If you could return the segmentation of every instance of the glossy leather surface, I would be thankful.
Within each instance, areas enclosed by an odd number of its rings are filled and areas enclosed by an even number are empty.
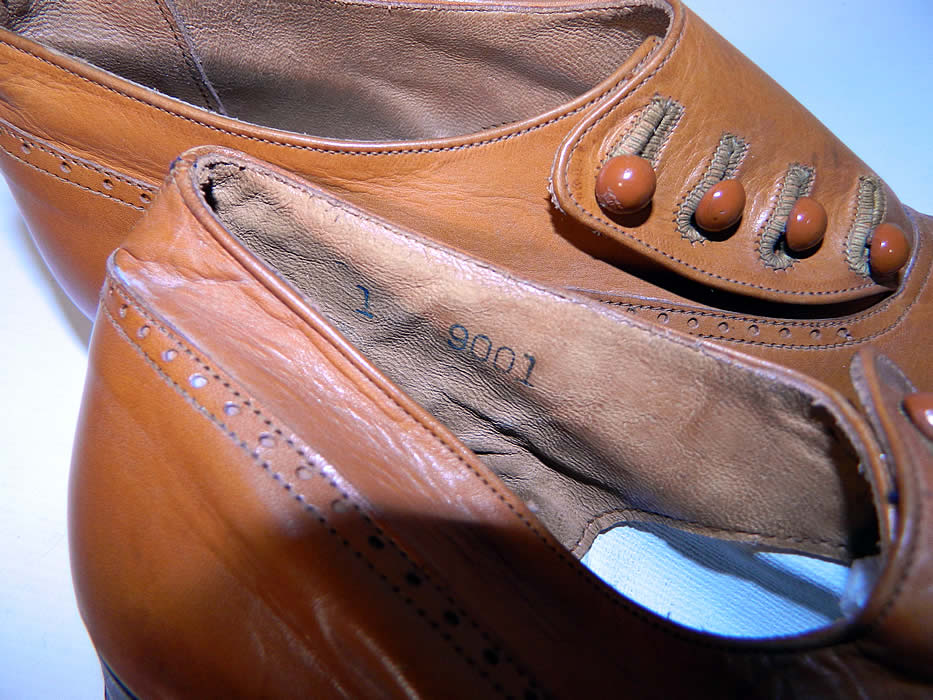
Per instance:
[[[0,158],[47,259],[86,311],[91,313],[106,251],[117,244],[178,151],[203,142],[239,147],[334,188],[345,196],[455,247],[544,283],[581,290],[639,316],[803,370],[850,394],[845,370],[855,349],[872,341],[926,385],[929,368],[909,347],[927,340],[930,255],[928,219],[903,208],[889,189],[877,182],[877,214],[907,230],[912,259],[896,279],[872,279],[853,267],[849,258],[854,208],[863,182],[874,182],[873,173],[793,100],[685,8],[674,3],[669,25],[639,48],[608,77],[591,90],[539,116],[481,132],[428,141],[341,142],[250,125],[166,97],[42,47],[27,38],[6,33],[0,51],[18,77],[1,80],[0,118],[22,130]],[[596,205],[594,183],[601,161],[656,95],[673,98],[685,111],[657,158],[658,188],[651,208],[636,221],[612,221]],[[700,182],[724,133],[736,135],[749,145],[737,168],[749,200],[738,229],[720,240],[688,241],[671,222],[683,199]],[[830,223],[821,246],[779,270],[762,263],[761,241],[789,166],[803,163],[814,172],[811,192],[826,208]],[[72,26],[73,17],[38,17],[29,30],[40,37],[37,27]],[[725,70],[744,86],[743,92],[726,91],[718,76]],[[518,7],[513,20],[534,22],[541,8]],[[82,165],[68,174],[56,170],[58,159]],[[618,6],[605,3],[592,11],[617,15]],[[26,142],[37,145],[26,158],[15,149]],[[773,115],[766,128],[754,114]],[[492,11],[478,2],[471,10]],[[101,174],[114,170],[123,180]],[[547,11],[564,11],[554,2]],[[97,174],[86,182],[74,177]]]
[[[79,605],[103,658],[128,688],[141,697],[226,696],[581,697],[633,689],[642,697],[927,697],[932,689],[930,636],[932,445],[899,410],[914,387],[889,360],[868,351],[857,357],[852,379],[870,420],[866,420],[835,392],[786,370],[646,325],[589,300],[505,275],[393,227],[301,183],[275,206],[295,212],[306,206],[330,211],[334,226],[404,241],[391,266],[413,254],[429,267],[448,264],[452,290],[497,287],[504,310],[533,298],[553,312],[586,318],[588,326],[606,327],[661,366],[683,365],[677,373],[623,375],[618,386],[590,385],[593,401],[661,413],[670,427],[684,410],[682,378],[689,375],[705,396],[774,396],[772,404],[737,421],[724,412],[696,448],[747,447],[750,434],[774,424],[786,424],[785,447],[818,428],[861,459],[878,522],[882,572],[862,613],[844,624],[798,639],[739,642],[686,631],[627,602],[586,571],[505,482],[445,428],[387,380],[292,287],[222,227],[203,197],[204,164],[218,161],[289,184],[288,176],[228,153],[184,157],[149,214],[114,258],[98,314],[71,489],[71,542]],[[815,404],[823,418],[800,421]]]

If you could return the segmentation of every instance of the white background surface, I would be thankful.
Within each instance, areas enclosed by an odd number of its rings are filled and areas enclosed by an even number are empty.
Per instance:
[[[0,700],[43,698],[102,698],[102,687],[97,661],[75,608],[70,580],[65,522],[67,477],[72,437],[80,401],[90,323],[69,303],[46,272],[5,187],[0,182],[0,330],[0,386],[4,397],[0,405],[0,684]],[[761,0],[693,0],[691,7],[760,65],[829,126],[894,188],[906,204],[933,213],[933,118],[933,3],[929,0]]]

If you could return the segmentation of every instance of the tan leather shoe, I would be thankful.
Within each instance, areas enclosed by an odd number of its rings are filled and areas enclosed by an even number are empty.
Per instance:
[[[591,299],[527,281],[387,223],[286,174],[229,151],[184,156],[144,220],[113,258],[98,314],[71,482],[71,549],[78,601],[116,697],[596,697],[630,691],[640,697],[922,697],[932,691],[933,455],[924,414],[929,405],[889,360],[865,350],[856,358],[852,376],[870,421],[833,390],[777,366],[655,326]],[[696,538],[708,552],[735,547],[834,561],[861,585],[832,621],[810,631],[749,640],[688,630],[611,589],[579,562],[599,530],[650,526]]]
[[[151,3],[6,3],[0,41],[0,162],[44,255],[81,307],[92,314],[106,256],[148,205],[168,163],[184,148],[208,142],[236,147],[326,184],[341,195],[459,249],[540,282],[584,292],[646,320],[738,348],[809,373],[851,395],[846,369],[854,351],[870,340],[928,387],[932,371],[924,355],[910,350],[929,344],[930,220],[902,206],[888,187],[806,111],[681,4],[654,1],[580,6],[560,2],[495,4],[318,3],[296,17],[291,3],[256,3],[246,24],[226,3],[162,1]],[[634,156],[642,174],[625,193],[609,177],[626,171],[610,155]],[[616,214],[599,205],[598,183],[604,205],[625,201],[650,203],[635,213]],[[739,212],[739,223],[720,230]]]

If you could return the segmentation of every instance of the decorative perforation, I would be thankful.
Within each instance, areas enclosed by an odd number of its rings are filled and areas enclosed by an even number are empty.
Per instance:
[[[655,96],[641,114],[634,125],[610,151],[608,157],[623,155],[637,155],[650,161],[653,167],[658,168],[661,152],[684,114],[684,106],[670,97]]]
[[[684,238],[693,243],[703,243],[709,239],[693,224],[693,215],[706,192],[719,182],[734,178],[750,147],[742,137],[726,132],[721,138],[716,150],[702,179],[685,198],[675,214],[675,222],[678,230]]]
[[[338,467],[329,463],[270,414],[261,403],[141,306],[125,287],[109,278],[102,301],[103,312],[120,334],[167,383],[238,446],[253,463],[279,485],[297,507],[313,519],[367,567],[408,608],[434,630],[449,647],[490,684],[492,690],[504,697],[542,698],[544,694],[531,674],[465,610],[449,591],[399,545],[391,534],[380,527],[356,490],[340,474]],[[352,528],[337,528],[335,514],[355,516]]]
[[[869,254],[870,236],[873,230],[884,220],[886,212],[886,199],[882,183],[878,178],[871,176],[861,176],[859,182],[855,215],[846,242],[846,260],[850,268],[859,275],[866,277],[870,277]]]
[[[812,190],[815,177],[814,168],[798,163],[790,165],[781,184],[774,209],[765,225],[759,240],[759,250],[760,256],[765,265],[773,269],[783,270],[792,267],[797,259],[788,252],[784,235],[786,225],[795,204],[802,197],[809,196]]]
[[[95,195],[109,199],[138,211],[145,211],[158,188],[59,149],[0,120],[0,151],[14,160],[42,173]]]
[[[806,321],[787,319],[772,319],[713,311],[657,305],[641,304],[612,300],[600,300],[605,304],[622,308],[649,321],[703,338],[754,346],[804,350],[829,350],[868,341],[891,329],[887,327],[868,336],[858,336],[861,318],[851,318],[827,321]]]

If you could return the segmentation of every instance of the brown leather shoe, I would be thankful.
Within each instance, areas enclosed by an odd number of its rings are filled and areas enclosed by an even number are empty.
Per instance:
[[[326,184],[346,198],[483,259],[545,284],[574,289],[649,321],[729,345],[804,371],[851,395],[847,366],[855,349],[872,341],[926,387],[933,383],[929,361],[911,349],[930,344],[930,220],[902,206],[890,189],[806,111],[681,4],[656,1],[579,6],[564,2],[493,4],[316,3],[296,15],[290,2],[255,3],[248,25],[224,3],[163,1],[148,3],[13,3],[0,8],[7,31],[0,34],[0,123],[0,163],[47,260],[82,308],[92,313],[106,256],[148,205],[169,161],[185,148],[207,142],[236,147]],[[630,158],[641,174],[620,191],[619,175],[627,169],[614,155]],[[611,211],[647,201],[651,203],[629,214]],[[352,36],[354,53],[341,50]]]
[[[309,185],[230,151],[183,156],[149,213],[112,260],[91,347],[91,364],[74,459],[70,511],[72,557],[78,601],[116,697],[596,697],[630,691],[640,697],[928,697],[933,687],[933,585],[933,444],[923,414],[930,406],[889,360],[865,349],[855,360],[852,380],[870,418],[867,422],[838,393],[797,373],[654,326],[594,300],[524,280],[395,226]],[[690,630],[620,595],[578,562],[600,530],[650,527],[695,538],[707,552],[737,547],[837,562],[865,591],[848,594],[835,619],[811,631],[749,640]]]

